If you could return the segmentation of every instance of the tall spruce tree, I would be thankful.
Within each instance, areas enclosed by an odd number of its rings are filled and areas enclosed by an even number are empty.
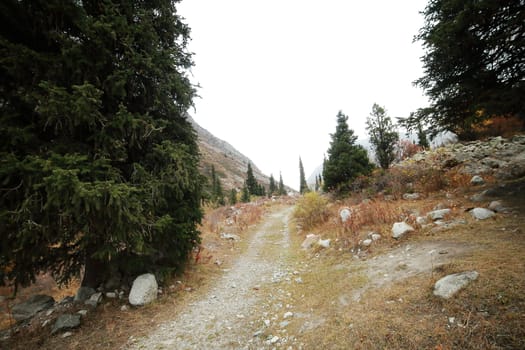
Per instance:
[[[395,160],[396,154],[395,150],[397,142],[399,141],[399,136],[397,131],[392,123],[391,119],[387,114],[385,108],[374,103],[371,114],[367,117],[366,128],[369,134],[371,144],[374,150],[375,156],[381,168],[388,169],[393,161]]]
[[[39,271],[51,271],[59,282],[66,282],[85,268],[82,285],[96,287],[107,277],[111,264],[120,264],[119,269],[130,274],[159,269],[167,271],[182,265],[199,239],[197,227],[202,215],[200,208],[201,181],[198,169],[198,149],[195,132],[185,117],[195,92],[185,72],[194,64],[186,47],[190,30],[177,14],[174,1],[162,0],[151,2],[106,1],[6,0],[0,6],[0,165],[0,230],[2,237],[0,252],[0,283],[8,281],[16,286],[30,283]]]
[[[304,169],[301,158],[299,158],[299,164],[300,182],[300,193],[303,194],[306,192],[308,192],[308,187],[305,176]]]
[[[268,195],[271,196],[275,194],[277,190],[277,186],[275,180],[273,176],[273,174],[270,175],[269,186],[269,191]]]
[[[523,0],[430,0],[423,12],[425,22],[415,39],[421,41],[426,52],[422,58],[425,75],[416,81],[417,86],[423,88],[430,101],[430,106],[420,109],[401,121],[408,129],[415,129],[420,122],[429,126],[430,135],[435,136],[439,131],[448,130],[457,133],[461,140],[475,137],[473,125],[493,116],[518,116],[525,121],[525,26],[525,8]]]
[[[339,111],[337,115],[337,123],[335,133],[330,135],[332,139],[328,151],[328,158],[325,160],[323,170],[323,190],[327,192],[332,191],[342,193],[350,190],[352,181],[358,176],[370,174],[373,167],[368,158],[366,150],[360,145],[356,145],[357,136],[354,135],[354,131],[349,128],[347,123],[348,117]]]
[[[253,173],[253,170],[250,162],[249,164],[248,162],[246,183],[249,193],[253,195],[259,195],[259,186],[257,181]]]
[[[278,190],[279,195],[285,195],[287,194],[284,185],[282,177],[282,173],[280,173],[280,177],[279,181]]]

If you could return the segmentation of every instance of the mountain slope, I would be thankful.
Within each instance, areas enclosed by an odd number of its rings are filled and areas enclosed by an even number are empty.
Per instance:
[[[264,174],[249,158],[240,152],[227,142],[218,138],[202,127],[188,115],[188,118],[197,133],[199,146],[201,154],[201,172],[205,175],[209,177],[211,173],[211,167],[214,166],[216,173],[221,180],[222,186],[226,191],[232,188],[241,189],[245,181],[248,163],[251,163],[252,168],[254,175],[258,182],[268,187],[269,183],[269,177]]]

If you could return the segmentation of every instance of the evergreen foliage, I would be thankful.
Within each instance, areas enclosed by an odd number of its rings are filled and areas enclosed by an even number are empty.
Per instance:
[[[518,116],[525,121],[525,26],[525,8],[523,0],[430,0],[423,13],[425,22],[415,39],[421,40],[426,51],[422,59],[425,75],[415,82],[419,87],[423,88],[431,103],[429,107],[420,109],[401,121],[409,130],[416,128],[419,122],[430,126],[430,132],[432,137],[442,130],[448,130],[458,134],[461,140],[475,137],[473,125],[493,116]]]
[[[301,158],[299,158],[299,163],[300,181],[300,193],[303,194],[307,192],[308,192],[308,186],[306,180],[303,166]]]
[[[282,177],[282,175],[280,172],[280,177],[279,181],[278,190],[279,195],[285,195],[287,194],[284,185]]]
[[[241,197],[241,202],[246,203],[250,202],[251,198],[250,197],[250,193],[247,185],[246,182],[245,183],[242,190]]]
[[[232,188],[230,192],[229,200],[229,204],[231,205],[235,205],[237,202],[237,190],[234,188]]]
[[[253,173],[253,169],[252,168],[251,163],[248,163],[247,172],[246,185],[250,194],[257,195],[259,194],[259,189],[260,191],[259,185]]]
[[[271,175],[270,173],[269,187],[268,196],[270,196],[274,195],[277,191],[277,186],[275,180],[272,173]]]
[[[25,0],[5,0],[0,6],[0,183],[0,230],[2,237],[0,252],[0,283],[8,281],[16,286],[31,283],[39,271],[51,271],[59,283],[67,282],[85,266],[82,284],[95,287],[107,276],[109,265],[120,264],[121,272],[138,273],[148,270],[168,271],[183,264],[199,240],[197,225],[200,221],[201,178],[198,171],[198,148],[194,131],[184,115],[191,105],[195,92],[185,72],[194,64],[186,47],[190,30],[176,13],[175,1],[159,0],[152,2]]]
[[[212,164],[211,173],[212,181],[211,196],[211,200],[215,205],[220,206],[225,205],[225,202],[224,195],[221,182],[215,170],[215,168]]]
[[[323,190],[326,192],[330,191],[341,192],[349,191],[353,180],[361,175],[369,175],[373,167],[368,158],[366,150],[360,145],[356,145],[357,136],[354,135],[354,131],[349,128],[347,123],[348,117],[339,111],[337,115],[337,123],[335,133],[330,135],[332,139],[328,151],[328,158],[325,160],[323,170]]]
[[[430,148],[430,146],[426,133],[421,124],[422,123],[418,123],[417,127],[418,145],[424,149],[426,149]]]
[[[399,140],[399,136],[390,118],[387,114],[384,108],[374,103],[371,114],[367,117],[366,128],[369,134],[370,140],[375,153],[376,158],[381,168],[388,169],[393,161],[395,160],[396,155],[395,148],[396,144]]]

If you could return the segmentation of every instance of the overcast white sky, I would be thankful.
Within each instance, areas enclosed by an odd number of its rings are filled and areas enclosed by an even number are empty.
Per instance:
[[[363,1],[339,0],[184,0],[176,7],[192,30],[190,48],[194,55],[193,82],[201,86],[198,92],[201,97],[195,100],[196,110],[189,112],[200,125],[218,137],[228,142],[252,160],[255,165],[268,175],[273,174],[277,181],[281,171],[285,184],[299,189],[299,156],[302,160],[307,178],[321,162],[329,146],[330,136],[335,130],[337,111],[342,110],[349,118],[349,127],[354,130],[360,139],[366,138],[365,122],[374,102],[384,106],[392,119],[408,116],[410,112],[426,105],[427,101],[420,90],[411,83],[422,75],[420,58],[423,53],[420,43],[413,43],[413,37],[424,23],[420,13],[428,0],[409,0],[399,1],[385,0]]]

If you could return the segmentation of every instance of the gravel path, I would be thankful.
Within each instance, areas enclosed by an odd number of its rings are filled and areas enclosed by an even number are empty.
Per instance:
[[[267,341],[258,337],[261,326],[257,320],[266,296],[262,295],[260,290],[265,290],[268,284],[276,283],[289,274],[286,264],[286,257],[290,246],[287,221],[293,207],[286,207],[269,215],[257,230],[251,237],[247,251],[239,257],[232,267],[202,299],[189,305],[171,321],[159,325],[158,329],[147,337],[133,340],[125,348],[130,349],[259,349],[271,344],[271,340]],[[278,247],[278,254],[267,254],[268,249],[274,251]]]

